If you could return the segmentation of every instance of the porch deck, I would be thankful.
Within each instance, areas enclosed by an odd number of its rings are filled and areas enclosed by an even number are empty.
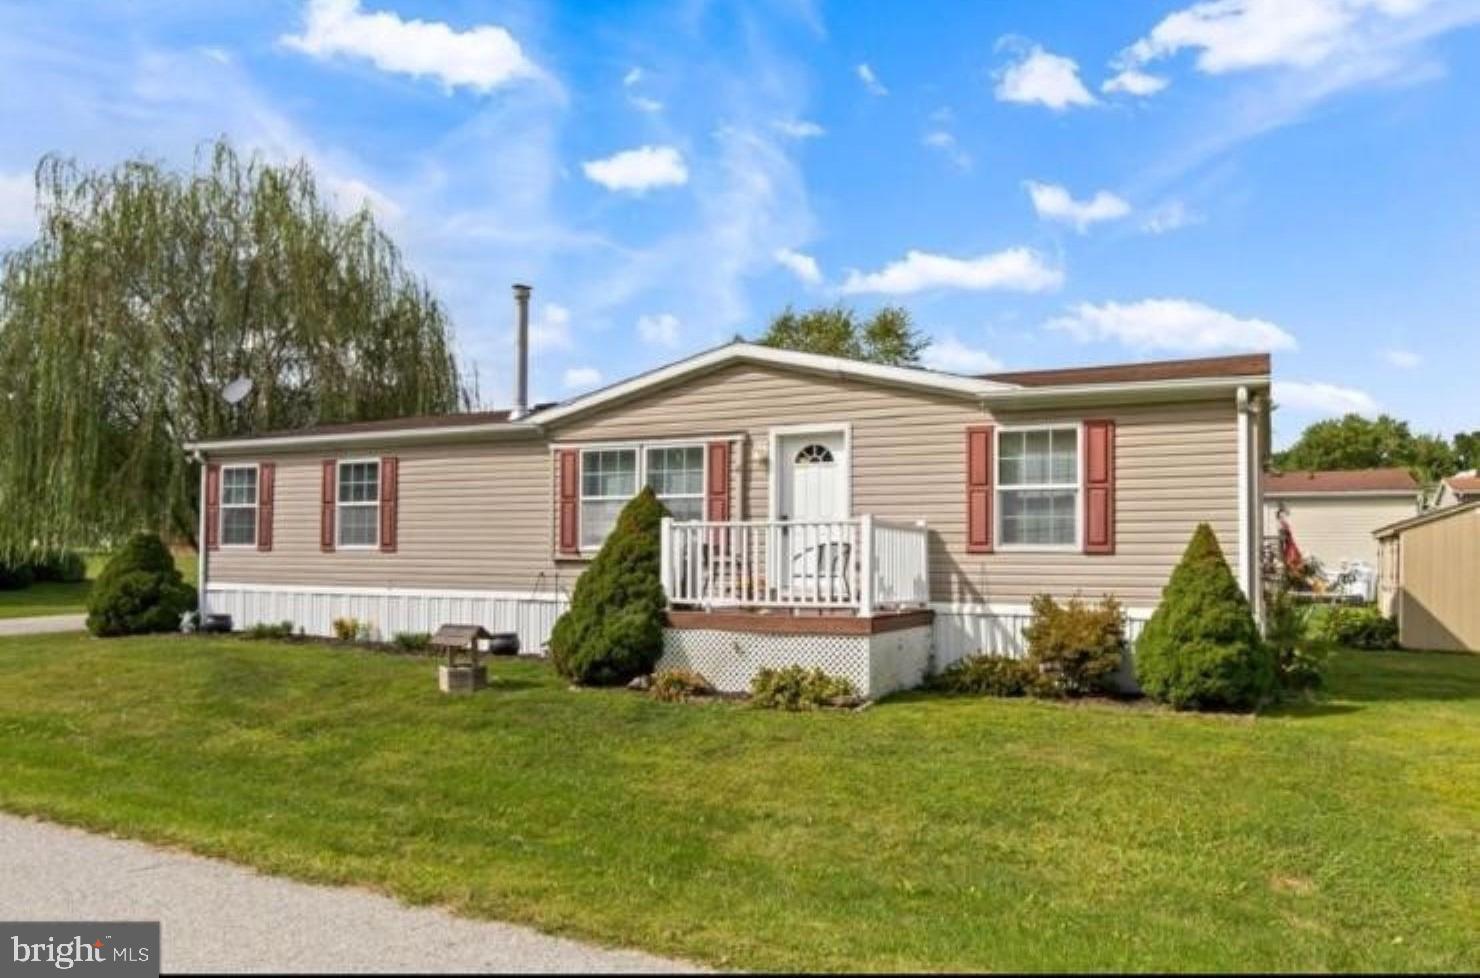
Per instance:
[[[662,579],[671,609],[738,610],[799,615],[868,618],[929,605],[928,534],[925,524],[883,520],[867,514],[855,518],[827,521],[754,520],[721,522],[664,520],[662,530]]]

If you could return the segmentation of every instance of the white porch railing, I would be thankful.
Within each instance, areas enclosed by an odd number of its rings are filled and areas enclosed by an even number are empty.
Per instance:
[[[923,606],[929,602],[928,537],[924,524],[889,522],[866,515],[853,519],[829,521],[751,521],[727,522],[663,520],[662,530],[662,580],[671,605],[709,608],[786,607],[851,609],[864,617],[884,608]]]

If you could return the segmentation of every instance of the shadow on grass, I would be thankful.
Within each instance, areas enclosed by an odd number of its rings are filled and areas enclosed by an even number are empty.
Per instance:
[[[1480,655],[1465,653],[1410,651],[1375,652],[1349,651],[1340,654],[1332,666],[1329,686],[1332,699],[1355,702],[1454,701],[1480,700]]]

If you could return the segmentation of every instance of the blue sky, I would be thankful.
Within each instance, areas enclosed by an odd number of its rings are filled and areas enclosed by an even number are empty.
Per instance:
[[[554,400],[760,328],[783,305],[902,303],[935,339],[931,365],[966,372],[1272,349],[1276,361],[1279,442],[1324,415],[1385,410],[1435,432],[1480,428],[1474,388],[1480,340],[1480,0],[1233,0],[1127,3],[541,3],[312,0],[219,4],[143,0],[127,4],[0,4],[0,247],[22,243],[35,231],[30,169],[49,150],[102,166],[137,153],[187,166],[199,144],[219,134],[274,158],[308,157],[341,208],[370,204],[452,311],[465,361],[477,364],[485,402],[504,404],[511,385],[510,282],[535,285],[534,393]]]

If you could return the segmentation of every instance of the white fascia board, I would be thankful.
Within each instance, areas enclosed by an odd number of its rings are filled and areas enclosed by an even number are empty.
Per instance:
[[[530,419],[535,423],[547,425],[691,375],[737,363],[753,363],[776,366],[840,378],[850,378],[946,393],[974,398],[997,391],[1016,390],[1013,385],[970,377],[914,368],[882,365],[842,358],[736,342],[712,349],[582,396],[558,406],[538,412]]]
[[[523,422],[492,422],[462,426],[435,426],[416,428],[292,435],[280,435],[255,438],[227,439],[189,442],[184,445],[185,451],[218,454],[233,454],[271,449],[285,449],[362,445],[367,444],[398,444],[423,441],[455,441],[470,437],[510,437],[539,435],[540,431],[537,425]]]
[[[1242,377],[1190,378],[1112,383],[1061,385],[1027,388],[1012,388],[986,393],[980,398],[985,407],[1022,408],[1045,406],[1060,403],[1126,401],[1169,401],[1201,396],[1232,395],[1242,388],[1261,391],[1269,386],[1270,378],[1263,374]]]

